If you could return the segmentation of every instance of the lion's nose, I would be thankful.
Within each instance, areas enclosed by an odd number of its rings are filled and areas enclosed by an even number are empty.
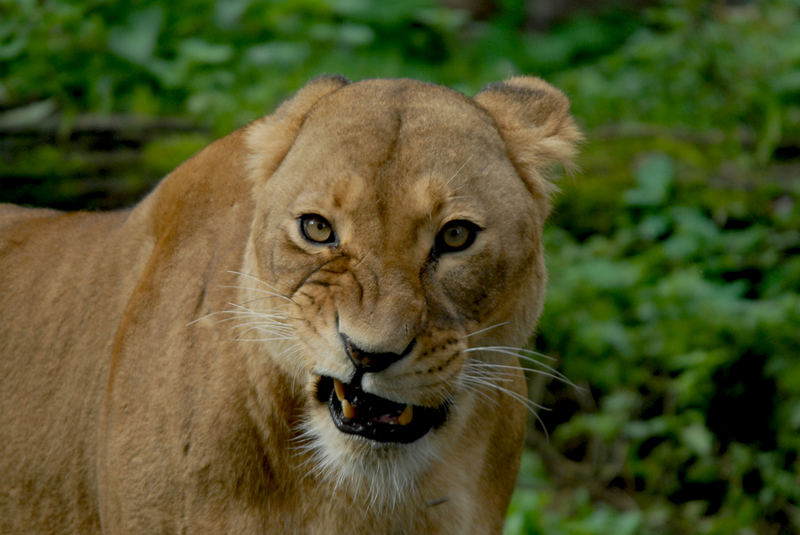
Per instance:
[[[379,372],[385,369],[395,362],[405,357],[412,351],[415,344],[415,340],[411,341],[402,353],[384,352],[372,352],[366,351],[358,347],[350,338],[343,334],[341,335],[347,355],[359,371],[363,373],[373,372]]]

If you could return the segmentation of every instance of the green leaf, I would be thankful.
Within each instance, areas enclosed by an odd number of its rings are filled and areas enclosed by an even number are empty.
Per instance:
[[[362,46],[371,43],[374,39],[374,33],[369,26],[358,24],[348,24],[350,23],[340,25],[338,32],[340,41],[344,44],[351,46]]]
[[[15,128],[33,125],[42,121],[51,116],[56,110],[56,103],[52,100],[43,100],[45,101],[35,102],[26,106],[16,108],[0,113],[0,126],[6,128]]]
[[[8,20],[4,21],[0,21],[0,60],[10,60],[21,54],[29,44],[29,37],[30,29],[27,24],[23,24],[18,20]]]
[[[671,186],[675,178],[675,164],[671,157],[665,154],[658,153],[648,157],[638,166],[635,173],[638,188],[626,191],[624,197],[628,205],[635,206],[658,206],[663,204],[667,201]]]
[[[692,452],[701,457],[707,457],[712,453],[713,437],[710,431],[702,424],[696,423],[688,426],[682,429],[680,435],[682,441]]]
[[[230,45],[220,44],[214,44],[199,38],[190,38],[181,42],[179,46],[179,52],[182,58],[188,61],[196,63],[218,64],[229,60],[233,55],[233,49]]]
[[[163,9],[159,6],[154,6],[131,14],[126,25],[113,27],[109,32],[108,44],[111,51],[120,56],[132,62],[143,65],[147,63],[154,53],[163,20]]]
[[[285,42],[275,41],[269,43],[252,46],[245,53],[246,61],[259,66],[277,65],[290,66],[299,64],[306,60],[311,51],[309,45],[302,43]]]
[[[214,4],[214,19],[221,29],[230,29],[236,26],[244,13],[251,4],[253,0],[217,0]]]

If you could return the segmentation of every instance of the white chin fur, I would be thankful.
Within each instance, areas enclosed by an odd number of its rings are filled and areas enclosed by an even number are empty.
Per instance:
[[[418,482],[432,464],[441,459],[438,447],[437,430],[433,430],[418,440],[410,444],[380,443],[355,435],[344,434],[337,429],[330,416],[327,404],[311,408],[303,418],[301,435],[298,441],[299,449],[309,454],[307,470],[311,476],[326,480],[334,486],[334,492],[343,491],[350,493],[355,499],[369,507],[384,509],[391,509],[417,497]]]

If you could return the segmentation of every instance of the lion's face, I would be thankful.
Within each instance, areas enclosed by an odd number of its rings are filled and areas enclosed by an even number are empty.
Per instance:
[[[430,460],[445,455],[448,443],[471,418],[481,395],[471,364],[486,361],[514,363],[506,355],[469,349],[489,345],[522,345],[540,311],[545,279],[540,238],[546,207],[543,195],[522,179],[508,155],[508,148],[491,116],[472,101],[452,91],[415,82],[370,81],[349,85],[321,99],[306,117],[293,144],[273,175],[255,183],[259,218],[254,225],[245,269],[267,284],[247,295],[252,307],[275,316],[269,349],[282,367],[305,386],[304,440],[319,464],[338,480],[368,479],[373,491],[377,485],[408,486]]]

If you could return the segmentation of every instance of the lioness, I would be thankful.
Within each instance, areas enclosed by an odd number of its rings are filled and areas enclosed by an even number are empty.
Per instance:
[[[313,80],[274,112],[210,145],[166,177],[154,191],[133,209],[108,213],[67,213],[2,206],[0,219],[0,533],[231,533],[421,533],[499,533],[515,482],[525,425],[525,383],[515,349],[525,344],[539,316],[546,285],[541,236],[551,188],[543,174],[553,161],[569,162],[580,134],[568,112],[567,98],[539,78],[519,77],[490,86],[471,99],[446,88],[410,80],[373,80],[351,83],[338,76]]]

